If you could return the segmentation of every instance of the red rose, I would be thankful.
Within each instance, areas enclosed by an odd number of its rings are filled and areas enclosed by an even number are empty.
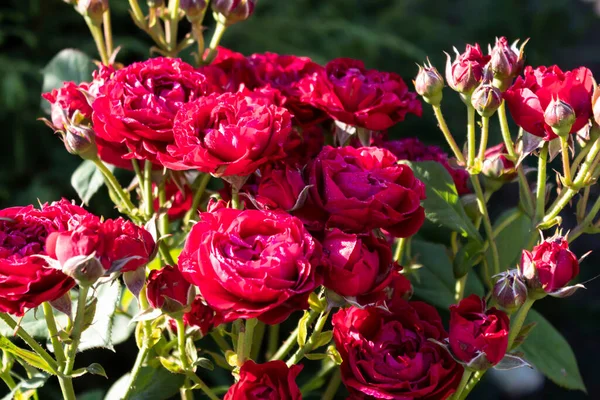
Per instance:
[[[291,166],[298,168],[303,168],[311,160],[316,157],[324,146],[325,136],[323,128],[317,124],[318,125],[307,126],[303,128],[295,127],[290,134],[284,144],[284,149],[286,156],[282,161]]]
[[[181,187],[172,181],[170,180],[165,185],[165,191],[166,199],[170,204],[167,210],[167,214],[170,221],[174,221],[183,218],[187,212],[191,209],[194,194],[189,185],[185,184]],[[159,210],[159,201],[156,197],[154,200],[154,209]],[[156,188],[155,183],[152,188]]]
[[[574,110],[576,119],[569,133],[577,132],[587,124],[591,115],[591,99],[593,88],[593,79],[591,71],[584,67],[565,72],[561,71],[558,66],[532,68],[527,66],[522,77],[518,77],[515,82],[504,94],[509,110],[516,123],[526,131],[545,140],[551,140],[557,137],[550,126],[545,123],[544,113],[553,99],[560,100],[568,105]]]
[[[320,110],[301,100],[302,92],[299,88],[299,83],[303,78],[315,73],[323,73],[323,67],[315,63],[307,57],[300,57],[292,55],[281,55],[269,52],[261,54],[254,54],[248,58],[253,67],[256,78],[261,86],[269,85],[274,88],[280,90],[287,100],[285,105],[290,111],[293,116],[296,123],[303,126],[312,125],[325,119],[325,114]]]
[[[385,130],[403,120],[408,112],[420,116],[422,112],[421,104],[417,97],[416,93],[411,92],[398,74],[365,69],[362,61],[345,58],[339,58],[329,62],[325,68],[325,72],[317,72],[304,78],[298,86],[302,93],[302,101],[323,110],[336,120],[354,126],[374,130]]]
[[[94,128],[101,143],[112,146],[112,152],[124,151],[123,144],[128,150],[119,155],[126,159],[149,160],[156,164],[158,154],[164,153],[167,145],[173,143],[173,121],[178,110],[185,104],[206,95],[212,88],[208,87],[206,77],[191,66],[177,59],[159,57],[132,64],[116,72],[100,89],[100,94],[93,104],[94,112],[93,116]]]
[[[528,286],[534,289],[541,288],[547,293],[551,293],[566,287],[570,281],[576,277],[579,273],[579,263],[577,258],[569,249],[568,241],[563,237],[557,236],[546,240],[534,247],[532,251],[523,250],[519,271],[526,278]]]
[[[168,312],[174,312],[182,310],[188,303],[188,295],[191,285],[184,278],[181,273],[177,268],[170,266],[166,266],[159,270],[151,270],[147,282],[147,295],[148,301],[152,307]]]
[[[392,254],[389,244],[384,240],[376,238],[372,233],[365,235],[348,234],[334,228],[333,230],[327,231],[321,243],[323,247],[325,270],[324,286],[345,297],[353,297],[367,295],[377,292],[381,292],[391,281],[392,263]]]
[[[262,208],[271,209],[278,209],[286,211],[290,211],[296,206],[298,201],[302,202],[304,199],[300,199],[301,193],[308,193],[303,189],[307,188],[300,169],[293,168],[286,165],[277,165],[275,166],[268,166],[261,172],[261,176],[255,188],[255,200]]]
[[[220,92],[237,92],[241,87],[245,87],[249,89],[254,89],[261,86],[255,72],[254,67],[248,59],[242,54],[223,47],[219,46],[217,55],[215,59],[209,66],[202,67],[198,70],[206,75],[209,81],[213,85],[220,88]],[[208,48],[204,55],[208,55]]]
[[[268,324],[276,324],[285,320],[293,311],[308,308],[308,296],[322,282],[317,270],[321,254],[320,245],[307,233],[300,220],[288,214],[264,211],[221,208],[217,205],[211,208],[212,212],[201,213],[199,222],[193,226],[179,259],[179,267],[186,279],[198,287],[207,304],[223,315],[225,323],[241,318],[256,318]]]
[[[390,150],[399,160],[418,161],[435,161],[443,165],[451,176],[455,184],[458,194],[462,195],[470,193],[468,185],[469,175],[465,169],[457,166],[454,167],[450,165],[450,160],[447,154],[439,147],[425,144],[415,137],[404,138],[404,139],[388,141],[376,141],[377,146]]]
[[[211,307],[205,304],[201,296],[197,295],[191,304],[190,310],[183,315],[183,320],[186,325],[199,328],[202,335],[206,335],[215,327],[219,326],[221,323],[220,315],[216,313]]]
[[[91,120],[92,116],[92,109],[82,91],[87,91],[89,87],[89,83],[82,83],[78,85],[73,82],[64,82],[62,87],[58,89],[53,89],[51,92],[42,94],[42,97],[50,103],[51,107],[51,119],[55,129],[63,131],[77,110],[86,119]]]
[[[326,146],[319,155],[308,167],[310,190],[310,200],[318,210],[326,214],[318,219],[328,227],[335,227],[348,232],[360,233],[376,228],[383,228],[396,237],[408,237],[417,232],[423,223],[425,217],[424,210],[420,205],[420,200],[425,199],[425,188],[407,165],[398,164],[395,156],[387,150],[374,147],[365,147],[356,149],[351,147],[335,148]]]
[[[450,348],[457,359],[466,363],[475,362],[477,357],[484,354],[487,361],[483,360],[475,366],[485,369],[497,364],[502,360],[507,350],[510,321],[506,313],[493,307],[486,310],[485,300],[473,294],[459,302],[459,304],[450,306],[450,319],[449,340]]]
[[[341,367],[342,379],[350,393],[350,399],[415,399],[438,400],[447,399],[456,389],[460,381],[463,369],[450,355],[447,351],[428,339],[444,340],[447,336],[438,313],[433,307],[421,302],[408,302],[400,298],[396,298],[388,305],[389,311],[379,307],[341,309],[333,317],[333,329],[336,346],[343,360]]]
[[[293,365],[289,367],[281,360],[272,361],[262,364],[256,364],[253,360],[248,360],[240,367],[240,378],[238,382],[233,385],[225,395],[224,400],[301,400],[302,396],[298,386],[295,381],[302,369],[302,365]]]
[[[175,144],[168,147],[170,156],[160,156],[163,165],[176,170],[195,169],[218,176],[246,176],[251,174],[264,164],[284,157],[283,144],[291,130],[291,116],[286,110],[273,104],[273,100],[277,95],[273,92],[253,92],[245,91],[236,93],[212,94],[198,101],[185,105],[177,115],[174,126]]]
[[[0,211],[0,311],[20,316],[28,309],[36,307],[46,301],[52,301],[59,298],[71,289],[75,284],[73,280],[60,271],[49,267],[45,261],[37,256],[47,254],[46,243],[48,236],[54,232],[62,232],[70,229],[70,221],[75,216],[81,216],[90,215],[83,208],[74,205],[65,200],[42,205],[40,209],[36,209],[32,206],[8,208]]]
[[[490,58],[482,53],[479,44],[471,45],[467,44],[465,52],[461,54],[457,53],[457,57],[453,63],[448,54],[445,73],[448,84],[451,88],[461,93],[466,93],[470,94],[481,82],[484,76],[484,69]]]

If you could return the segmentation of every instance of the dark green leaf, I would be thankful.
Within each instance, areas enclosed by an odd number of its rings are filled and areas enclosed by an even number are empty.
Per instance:
[[[422,203],[428,220],[438,225],[444,226],[465,236],[481,242],[481,236],[468,217],[461,203],[455,186],[451,177],[445,168],[439,163],[431,161],[416,162],[400,161],[410,166],[416,177],[422,181],[425,185],[427,198]]]
[[[81,199],[87,205],[93,196],[104,184],[104,179],[102,174],[95,165],[93,161],[88,160],[84,160],[71,176],[71,184]],[[108,165],[106,166],[112,171],[114,170],[114,166]]]
[[[459,249],[453,262],[453,270],[455,278],[460,278],[467,274],[473,266],[474,266],[481,260],[482,256],[482,245],[478,242],[474,241],[470,241]]]
[[[550,379],[558,385],[567,389],[580,390],[586,392],[586,388],[581,376],[579,370],[575,356],[569,344],[561,334],[541,315],[534,310],[530,310],[526,320],[527,324],[536,323],[535,328],[529,332],[527,339],[519,348],[524,354],[526,359]]]
[[[494,234],[500,260],[500,270],[503,271],[514,267],[518,261],[522,250],[527,244],[530,237],[532,224],[531,220],[524,212],[517,208],[513,208],[503,213],[494,224]],[[486,256],[489,266],[493,265],[492,258],[491,249],[486,250]]]

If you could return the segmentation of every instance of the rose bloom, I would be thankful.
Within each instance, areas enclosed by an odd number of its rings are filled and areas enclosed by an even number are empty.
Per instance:
[[[189,310],[183,316],[183,320],[186,326],[198,327],[202,335],[206,335],[215,327],[219,326],[221,323],[220,315],[216,313],[212,308],[204,303],[203,297],[199,295],[194,298]]]
[[[438,400],[447,399],[456,389],[460,381],[463,369],[445,349],[429,340],[434,339],[438,341],[444,340],[448,336],[442,325],[441,319],[435,308],[422,302],[408,302],[396,296],[388,305],[389,310],[379,307],[368,307],[363,309],[354,307],[339,310],[333,317],[333,329],[336,346],[343,360],[341,367],[342,380],[350,393],[349,399],[417,399]]]
[[[450,318],[449,341],[450,347],[455,357],[467,364],[483,353],[488,361],[479,366],[484,369],[497,364],[502,360],[507,350],[510,321],[506,313],[493,307],[486,310],[485,300],[473,294],[463,300],[457,305],[450,306]]]
[[[579,263],[577,258],[569,249],[568,241],[563,237],[558,236],[546,240],[534,247],[532,251],[523,250],[521,261],[519,268],[520,272],[528,280],[528,284],[534,288],[541,287],[546,293],[551,293],[563,288],[573,279],[579,274]]]
[[[302,93],[301,100],[323,110],[333,119],[354,126],[374,130],[385,130],[405,119],[406,114],[411,113],[420,116],[422,112],[421,104],[417,97],[416,93],[410,92],[401,77],[394,73],[366,69],[362,61],[345,58],[340,58],[330,61],[326,66],[324,72],[314,73],[302,79],[298,86]]]
[[[262,171],[257,183],[248,187],[251,194],[253,194],[256,204],[263,209],[279,209],[285,211],[291,211],[296,205],[303,191],[307,193],[305,190],[306,186],[301,170],[291,167],[287,165],[278,163],[274,165],[267,165]]]
[[[325,222],[325,226],[329,228],[336,227],[347,232],[360,233],[377,228],[383,228],[395,237],[408,237],[416,233],[424,222],[425,214],[420,202],[425,196],[425,186],[414,175],[410,167],[397,163],[397,158],[387,150],[375,147],[354,148],[350,147],[336,148],[326,146],[315,160],[307,167],[308,181],[310,185],[310,204],[306,206],[317,210],[306,218]],[[321,211],[323,215],[317,215],[317,211]]]
[[[176,113],[183,105],[203,96],[214,89],[209,87],[205,76],[189,65],[178,59],[159,57],[132,64],[116,72],[99,90],[99,95],[93,103],[93,116],[94,128],[101,144],[107,146],[112,146],[112,155],[118,154],[121,158],[147,160],[156,163],[158,154],[165,153],[167,145],[173,143],[173,121]]]
[[[325,237],[320,241],[323,247],[325,270],[324,286],[332,290],[341,296],[352,297],[367,295],[380,292],[391,283],[392,263],[392,253],[389,245],[385,240],[375,237],[372,233],[360,235],[345,233],[335,228],[325,232]]]
[[[191,209],[194,195],[189,185],[185,184],[181,187],[171,180],[165,184],[165,193],[167,202],[170,202],[170,205],[166,212],[170,221],[174,221],[183,218],[187,212]],[[159,210],[159,200],[155,197],[153,204],[155,210]],[[154,183],[153,185],[153,189],[157,187]]]
[[[431,145],[426,145],[415,137],[404,138],[404,139],[388,141],[377,140],[376,145],[387,149],[393,153],[399,160],[418,161],[435,161],[441,164],[448,172],[451,176],[455,184],[458,194],[462,195],[470,193],[468,185],[469,176],[467,171],[463,168],[451,166],[449,157],[441,148]]]
[[[286,155],[282,161],[291,166],[298,168],[302,168],[318,155],[324,145],[325,138],[324,129],[319,124],[300,128],[295,126],[284,144],[284,151]]]
[[[299,388],[296,383],[296,379],[302,369],[302,365],[293,365],[289,368],[284,361],[278,360],[272,361],[262,364],[256,364],[253,360],[248,360],[240,367],[240,379],[228,391],[225,395],[224,400],[301,400],[302,396]]]
[[[251,62],[242,54],[223,47],[219,46],[217,56],[209,66],[201,67],[199,70],[208,77],[209,81],[218,88],[220,92],[237,92],[243,87],[250,89],[258,88],[261,85],[256,75],[255,69]],[[206,56],[209,50],[207,49],[204,56]]]
[[[70,81],[64,82],[62,87],[58,89],[54,89],[50,92],[42,94],[42,97],[50,103],[51,107],[51,120],[56,130],[63,130],[77,110],[86,119],[91,120],[92,116],[92,109],[82,91],[86,91],[90,88],[88,83],[77,84]]]
[[[485,66],[489,62],[491,57],[482,53],[479,43],[474,45],[467,44],[464,53],[458,55],[453,63],[448,54],[445,73],[448,84],[451,88],[461,93],[471,93],[479,84],[483,79]]]
[[[58,270],[48,267],[45,261],[36,255],[46,255],[46,239],[54,232],[63,232],[70,229],[69,222],[75,216],[81,216],[90,215],[83,208],[76,206],[65,200],[44,204],[38,210],[32,206],[6,208],[0,211],[0,311],[20,316],[28,309],[36,307],[46,301],[52,301],[58,299],[72,288],[75,284],[73,280]]]
[[[152,307],[162,309],[168,312],[172,312],[181,310],[188,304],[188,293],[191,286],[184,278],[178,268],[171,266],[166,266],[158,270],[151,270],[148,276],[146,288],[148,301]]]
[[[300,220],[285,213],[253,210],[242,211],[223,207],[223,202],[210,207],[210,212],[200,213],[200,221],[193,226],[179,259],[179,268],[187,280],[198,287],[207,304],[223,315],[225,323],[241,318],[245,319],[256,318],[268,324],[277,324],[286,319],[292,311],[308,308],[308,298],[311,292],[321,284],[321,278],[317,271],[321,255],[320,245],[308,233]]]
[[[560,100],[570,105],[575,112],[576,120],[571,128],[570,133],[576,132],[583,128],[588,122],[592,113],[591,104],[591,99],[593,88],[593,79],[591,71],[584,67],[564,72],[556,65],[549,67],[542,66],[535,69],[527,65],[523,77],[518,77],[514,84],[505,92],[504,97],[510,112],[516,123],[526,131],[545,140],[551,140],[557,137],[550,126],[545,123],[544,113],[552,100]]]
[[[192,103],[186,104],[178,113],[174,124],[175,144],[168,147],[169,155],[160,156],[163,165],[176,170],[195,169],[218,176],[248,176],[265,164],[284,157],[283,145],[291,129],[291,117],[288,111],[272,103],[278,99],[278,91],[264,91],[212,94]]]

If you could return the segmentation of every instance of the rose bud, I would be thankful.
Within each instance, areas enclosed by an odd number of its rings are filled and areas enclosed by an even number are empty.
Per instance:
[[[458,50],[454,49],[457,56],[453,63],[450,57],[447,53],[446,74],[446,80],[452,89],[468,97],[484,78],[484,68],[490,59],[490,56],[484,56],[478,43],[473,46],[468,44],[464,53],[460,54]]]
[[[251,360],[247,360],[240,368],[240,378],[228,391],[224,396],[224,400],[254,400],[259,398],[263,400],[302,400],[302,395],[298,386],[296,383],[296,379],[302,369],[303,365],[293,365],[288,367],[284,361],[278,360],[272,361],[262,364],[258,364]]]
[[[494,48],[490,52],[491,58],[489,64],[490,71],[493,74],[494,86],[504,92],[509,87],[513,79],[519,75],[523,69],[524,59],[524,48],[527,42],[525,41],[518,50],[516,47],[518,40],[511,46],[509,46],[506,37],[497,38]]]
[[[503,100],[501,91],[488,83],[481,83],[473,92],[471,98],[471,104],[481,117],[491,117],[501,105]]]
[[[502,184],[510,182],[517,176],[514,162],[513,162],[507,158],[506,148],[503,142],[486,150],[481,173],[486,177],[484,184],[490,189],[497,190]]]
[[[193,23],[197,21],[201,22],[205,14],[208,4],[206,0],[180,0],[180,9],[183,10],[188,20]]]
[[[549,104],[544,113],[544,122],[551,127],[553,132],[558,136],[564,137],[568,137],[571,129],[576,120],[575,110],[567,103],[560,99],[553,99]]]
[[[190,295],[191,284],[185,280],[178,268],[170,266],[166,266],[159,270],[151,270],[147,282],[147,298],[151,306],[157,309],[161,309],[167,313],[172,313],[181,311],[191,302]]]
[[[577,276],[579,272],[579,263],[577,258],[569,249],[568,241],[562,236],[557,235],[546,240],[534,247],[532,251],[523,250],[519,270],[520,274],[524,279],[530,291],[537,292],[540,296],[546,293],[556,297],[563,297],[572,294],[575,289],[581,287],[581,285],[567,286],[569,282]]]
[[[254,10],[256,0],[211,0],[211,6],[215,14],[215,20],[216,20],[227,25],[231,25],[249,18]]]
[[[517,271],[512,270],[500,274],[499,278],[496,282],[493,288],[493,299],[497,304],[508,312],[511,313],[517,310],[527,299],[527,287],[520,277]]]
[[[95,133],[92,128],[82,125],[68,125],[66,131],[63,136],[63,141],[68,152],[75,155],[79,155],[83,159],[88,160],[92,160],[97,157],[98,151],[95,141]]]
[[[424,67],[419,66],[419,71],[414,82],[416,92],[423,97],[426,102],[434,106],[440,105],[442,98],[442,92],[445,84],[444,80],[436,68],[429,63],[429,66],[425,65]]]
[[[201,296],[197,295],[192,302],[190,306],[190,310],[183,314],[183,321],[185,325],[198,328],[200,332],[203,336],[207,335],[211,330],[221,324],[221,318],[211,307],[206,304]]]
[[[472,369],[485,370],[501,361],[506,353],[508,345],[508,339],[510,322],[506,313],[493,307],[486,310],[485,300],[474,294],[462,300],[459,304],[450,306],[449,344],[453,355]]]
[[[593,94],[592,100],[593,116],[594,119],[597,124],[600,125],[600,86],[597,86]]]
[[[108,10],[109,7],[108,0],[78,0],[76,7],[79,13],[86,17],[90,19],[94,25],[99,26],[101,25],[104,13]]]
[[[88,83],[75,84],[74,82],[64,82],[62,87],[42,94],[42,97],[50,103],[51,109],[51,120],[53,130],[65,130],[65,126],[74,119],[76,114],[78,114],[77,120],[78,124],[82,124],[91,120],[93,111],[86,97],[82,92],[88,90],[90,86]]]

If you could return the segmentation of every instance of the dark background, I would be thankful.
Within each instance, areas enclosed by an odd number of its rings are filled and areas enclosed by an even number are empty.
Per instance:
[[[445,61],[444,51],[451,53],[454,45],[461,51],[466,43],[479,42],[484,49],[497,36],[507,36],[509,40],[531,38],[526,50],[528,65],[557,64],[565,70],[585,64],[600,78],[600,17],[595,13],[593,0],[503,0],[259,0],[255,15],[248,21],[230,28],[222,41],[225,46],[246,53],[269,51],[308,56],[321,63],[339,56],[363,59],[367,67],[397,72],[409,83],[417,71],[416,62],[422,63],[427,55],[442,72]],[[68,154],[57,137],[36,118],[44,116],[40,108],[41,70],[56,53],[67,46],[77,48],[97,58],[94,44],[82,18],[61,0],[2,0],[0,7],[0,124],[2,139],[0,149],[0,207],[56,200],[61,197],[77,198],[69,183],[71,174],[81,160]],[[545,299],[535,306],[567,337],[576,354],[590,398],[600,398],[600,381],[597,370],[597,360],[600,355],[600,280],[588,284],[589,289],[567,300]],[[132,24],[127,13],[127,0],[111,0],[115,44],[123,46],[118,60],[125,63],[148,58],[151,41]],[[516,373],[526,386],[537,388],[527,396],[510,394],[508,387],[516,388],[515,376],[499,391],[493,386],[499,381],[489,378],[475,390],[474,399],[572,399],[587,398],[584,394],[565,391],[548,382],[536,383],[535,376]],[[393,134],[398,137],[417,136],[425,142],[446,147],[427,106],[421,119],[410,117],[394,129]],[[112,382],[132,366],[135,344],[130,343],[117,348],[117,353],[93,352],[88,356],[104,365]],[[451,128],[458,136],[465,131],[466,115],[457,97],[447,89],[443,107]],[[115,215],[106,193],[102,191],[91,203],[92,212],[109,216]],[[598,274],[598,255],[592,254],[583,266],[581,276],[584,281]],[[573,245],[577,255],[600,248],[591,237],[582,237]],[[496,213],[507,202],[516,203],[509,190],[491,200]],[[106,381],[90,379],[79,390],[108,387]],[[500,139],[494,122],[494,145]],[[207,15],[206,24],[212,29],[212,18]],[[568,226],[570,213],[564,214]]]

